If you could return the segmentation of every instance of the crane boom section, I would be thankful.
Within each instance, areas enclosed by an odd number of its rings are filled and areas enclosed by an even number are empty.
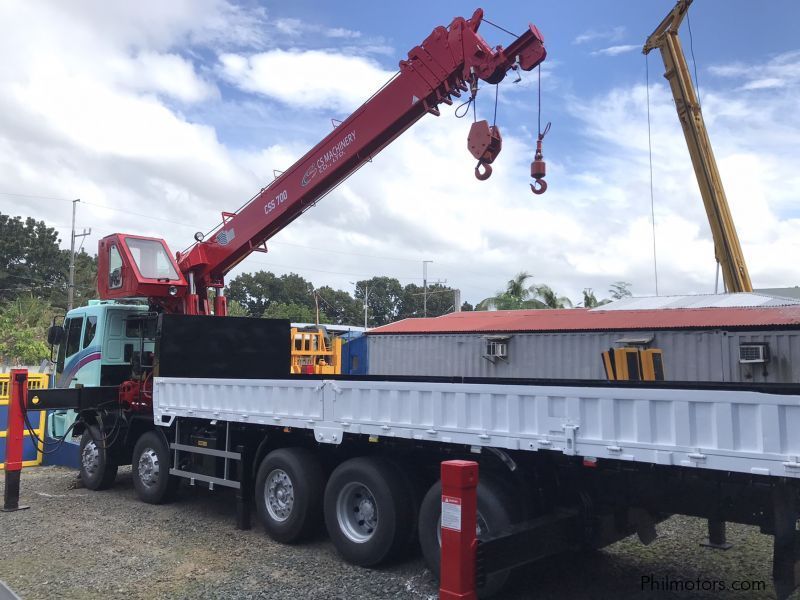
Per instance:
[[[692,0],[680,0],[675,7],[647,40],[643,50],[645,54],[658,47],[665,66],[665,77],[669,82],[708,218],[714,243],[716,259],[721,267],[725,288],[729,292],[752,292],[751,281],[707,131],[688,67],[678,35],[678,30]]]
[[[223,223],[207,241],[198,242],[178,258],[179,270],[185,274],[193,273],[198,288],[219,285],[225,274],[248,255],[285,227],[427,113],[438,116],[440,103],[452,104],[454,98],[476,86],[478,79],[491,83],[499,83],[510,69],[531,70],[546,57],[542,36],[533,25],[507,48],[491,48],[477,32],[484,13],[479,8],[470,19],[456,18],[448,28],[437,27],[423,43],[410,51],[407,59],[400,62],[400,72],[313,148],[266,187],[236,214],[223,214]]]

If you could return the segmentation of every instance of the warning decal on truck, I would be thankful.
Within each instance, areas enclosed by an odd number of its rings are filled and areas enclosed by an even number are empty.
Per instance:
[[[441,522],[441,528],[457,531],[461,532],[461,499],[456,497],[442,495]]]

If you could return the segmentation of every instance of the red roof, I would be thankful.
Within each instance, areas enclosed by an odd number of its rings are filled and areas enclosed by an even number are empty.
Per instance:
[[[482,311],[453,313],[433,318],[410,318],[370,330],[369,334],[477,333],[600,331],[675,329],[751,328],[774,327],[800,328],[800,305],[775,307],[758,307],[628,310],[614,310],[602,311],[583,309],[524,310],[506,311]]]

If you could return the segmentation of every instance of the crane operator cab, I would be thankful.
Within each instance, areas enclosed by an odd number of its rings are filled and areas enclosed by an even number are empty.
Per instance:
[[[165,297],[179,298],[185,295],[188,286],[164,240],[125,234],[113,234],[100,240],[98,258],[98,292],[102,299]]]

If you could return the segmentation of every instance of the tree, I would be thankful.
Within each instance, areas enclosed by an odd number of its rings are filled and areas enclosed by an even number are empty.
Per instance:
[[[530,287],[531,291],[534,295],[536,300],[538,300],[544,304],[544,308],[556,309],[571,308],[573,303],[565,296],[558,296],[556,292],[549,286],[545,284],[539,284]]]
[[[314,323],[316,318],[315,309],[304,305],[295,303],[273,302],[263,313],[263,318],[276,318],[287,319],[293,322],[308,323]],[[328,317],[320,310],[320,323],[328,322]]]
[[[245,307],[235,300],[229,300],[227,304],[228,312],[228,316],[237,317],[248,317],[250,316]]]
[[[476,310],[487,310],[491,309],[504,310],[533,309],[546,308],[546,305],[539,299],[531,296],[535,292],[536,284],[530,286],[526,285],[532,275],[524,271],[519,273],[507,282],[506,288],[503,292],[498,292],[495,296],[484,299],[476,306]]]
[[[324,286],[317,289],[316,292],[320,300],[320,307],[324,312],[330,318],[332,323],[342,325],[357,325],[363,323],[363,306],[347,292],[342,290],[335,290],[328,286]]]
[[[5,362],[17,365],[37,365],[51,354],[49,348],[45,341],[47,328],[51,323],[53,312],[52,307],[45,301],[36,297],[31,293],[6,302],[0,305],[0,362]]]
[[[69,257],[60,248],[58,235],[55,229],[47,226],[43,221],[37,221],[32,218],[13,217],[0,213],[0,300],[13,300],[22,294],[29,293],[36,297],[50,297],[56,290],[65,295],[66,290],[64,286]]]
[[[609,292],[614,300],[619,300],[626,297],[631,297],[632,293],[629,288],[633,285],[631,283],[623,281],[618,281],[611,284]]]
[[[314,288],[313,284],[297,274],[290,273],[279,276],[282,286],[281,291],[277,300],[285,303],[302,305],[312,307],[314,307],[314,301],[313,294]]]
[[[583,299],[582,306],[589,309],[598,307],[609,303],[611,301],[608,299],[598,300],[595,294],[591,288],[585,288],[583,291]]]
[[[265,271],[259,271],[255,273],[243,273],[229,282],[226,291],[226,296],[242,305],[252,317],[261,317],[272,302],[282,299],[283,282],[271,272]]]
[[[399,306],[403,290],[401,285],[397,279],[386,277],[374,277],[369,280],[357,281],[355,298],[362,301],[362,309],[364,300],[364,290],[368,289],[368,326],[373,327],[383,325],[395,321],[399,312]]]
[[[468,303],[470,302],[465,301],[461,306],[461,311],[464,312],[470,311],[474,311],[475,309],[472,304]]]
[[[407,285],[403,289],[398,308],[397,319],[420,317],[425,316],[425,291],[423,287],[412,283]],[[427,295],[427,317],[434,317],[439,316],[453,311],[454,295],[454,290],[442,284],[435,283],[428,286]]]

